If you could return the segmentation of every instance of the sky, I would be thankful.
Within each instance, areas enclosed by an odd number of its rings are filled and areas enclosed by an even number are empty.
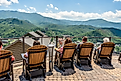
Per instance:
[[[63,19],[77,21],[86,21],[92,19],[103,19],[114,22],[121,22],[121,0],[0,0],[0,10],[9,10],[22,12],[29,13],[37,13],[44,16],[49,17],[56,19]]]

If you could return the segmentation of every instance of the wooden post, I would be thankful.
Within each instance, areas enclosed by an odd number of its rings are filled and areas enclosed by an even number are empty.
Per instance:
[[[58,48],[58,36],[56,36],[56,48]],[[55,58],[54,63],[55,64],[57,57],[57,51],[55,54]]]
[[[109,37],[110,42],[111,41],[111,37]]]
[[[25,43],[24,36],[22,37],[23,41],[23,45],[22,43],[23,47],[23,53],[25,53]]]
[[[43,37],[41,37],[41,44],[43,44]]]

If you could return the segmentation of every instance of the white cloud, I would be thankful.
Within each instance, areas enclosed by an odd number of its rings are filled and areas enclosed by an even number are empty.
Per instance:
[[[85,13],[72,11],[68,12],[69,11],[62,11],[57,13],[47,12],[49,13],[44,13],[38,12],[38,14],[40,14],[44,16],[53,18],[58,19],[63,19],[77,21],[83,21],[91,19],[96,19],[100,18],[110,21],[117,22],[121,22],[121,10],[116,10],[116,12],[115,13],[111,11],[105,12],[101,14],[97,13]]]
[[[27,10],[30,10],[28,7]]]
[[[121,0],[115,0],[112,2],[118,1],[116,2],[120,1],[121,1]]]
[[[55,10],[58,10],[57,6],[56,8],[55,6]]]
[[[36,11],[36,8],[32,7],[29,7],[30,10],[32,10]]]
[[[48,6],[47,4],[47,7],[52,8],[54,8],[53,4],[49,4]]]
[[[23,9],[18,9],[17,11],[21,12],[30,13],[30,12]]]
[[[11,4],[11,2],[6,0],[0,0],[0,4],[2,7],[2,5],[6,6]]]
[[[6,6],[7,7],[13,3],[19,3],[18,0],[9,0],[11,1],[5,0],[0,0],[0,6]]]
[[[58,7],[54,7],[54,5],[53,4],[50,4],[46,6],[49,7],[45,10],[50,10],[48,8],[52,8],[53,9],[58,10]]]
[[[50,4],[50,7],[53,8],[53,4]]]
[[[36,12],[36,8],[32,7],[28,7],[25,5],[24,6],[26,9],[27,10],[23,9],[18,9],[17,11],[21,12],[30,13]]]

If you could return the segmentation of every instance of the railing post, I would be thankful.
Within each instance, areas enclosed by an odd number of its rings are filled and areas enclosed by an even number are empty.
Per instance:
[[[109,37],[110,42],[111,41],[111,37]]]
[[[25,53],[25,41],[24,36],[22,37],[23,41],[23,45],[22,43],[23,47],[23,53]]]
[[[58,36],[56,36],[56,48],[58,48]]]
[[[41,44],[43,44],[43,37],[41,37]]]
[[[58,36],[56,36],[56,48],[58,48]],[[56,51],[55,56],[54,65],[56,62],[57,56],[57,52]]]

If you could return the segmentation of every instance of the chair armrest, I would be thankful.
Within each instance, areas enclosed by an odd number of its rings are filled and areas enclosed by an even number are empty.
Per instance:
[[[57,56],[61,57],[59,56],[63,54],[59,52],[60,51],[54,50],[57,52]]]
[[[60,51],[55,50],[57,53],[61,54],[63,53],[58,52]]]
[[[22,53],[21,55],[22,59],[26,60],[28,59],[24,57],[24,54],[26,53]]]

